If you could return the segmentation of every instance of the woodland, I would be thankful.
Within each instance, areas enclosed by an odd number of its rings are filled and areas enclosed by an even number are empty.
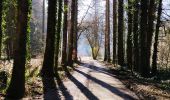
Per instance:
[[[106,89],[112,94],[119,97],[110,97],[113,100],[125,99],[132,100],[170,100],[170,18],[170,4],[169,0],[0,0],[0,99],[9,100],[63,100],[111,100],[103,95],[108,94],[93,84],[97,84]],[[116,87],[119,83],[112,84],[116,79],[124,86],[125,91]],[[87,86],[82,83],[83,77],[86,77]],[[71,88],[74,85],[68,85],[70,81],[77,87]],[[82,93],[83,95],[76,96],[76,93]],[[85,70],[89,70],[86,74]],[[94,91],[90,89],[94,87]],[[127,94],[124,92],[129,91]]]

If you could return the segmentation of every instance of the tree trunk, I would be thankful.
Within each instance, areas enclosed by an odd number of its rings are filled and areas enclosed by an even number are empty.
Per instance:
[[[108,0],[106,0],[106,19],[105,32],[105,54],[104,61],[110,62],[110,1]]]
[[[139,17],[136,16],[139,16],[139,1],[137,0],[135,0],[134,5],[134,9],[133,24],[133,35],[134,33],[133,40],[134,45],[133,50],[134,52],[133,59],[134,65],[133,63],[134,67],[133,67],[135,71],[139,71],[139,31],[138,33],[139,29],[139,23],[138,25],[139,21]]]
[[[29,23],[28,25],[29,17],[28,19],[30,2],[29,0],[18,0],[18,6],[17,26],[16,38],[15,42],[16,42],[14,53],[14,66],[12,72],[12,77],[11,82],[8,89],[7,90],[7,98],[16,99],[20,99],[24,96],[25,90],[25,72],[26,56],[26,48],[27,36],[28,32],[27,30]]]
[[[154,29],[154,24],[155,16],[156,8],[155,10],[156,5],[155,0],[150,0],[150,4],[148,10],[148,23],[147,38],[147,54],[148,52],[147,57],[148,55],[147,60],[147,64],[150,69],[150,62],[151,54],[152,40]]]
[[[117,0],[113,0],[113,59],[112,63],[115,64],[116,64],[117,54]]]
[[[128,0],[128,31],[127,44],[127,61],[128,67],[132,69],[132,29],[133,21],[132,8],[132,1],[130,0]]]
[[[153,58],[152,67],[152,74],[155,75],[157,74],[157,56],[158,48],[158,44],[159,30],[161,22],[160,18],[161,20],[162,8],[162,0],[159,0],[159,4],[157,18],[156,30],[155,35],[155,40],[154,47],[153,56],[152,60]]]
[[[49,1],[48,2],[48,15],[47,30],[46,46],[46,47],[45,51],[43,64],[41,72],[42,77],[54,77],[54,55],[55,41],[56,25],[57,21],[56,20],[56,13],[57,9],[56,4],[57,6],[57,0],[51,0]]]
[[[63,4],[62,0],[58,0],[59,4],[58,11],[58,18],[57,22],[58,20],[57,24],[57,28],[56,41],[56,45],[55,43],[56,46],[55,51],[56,49],[55,56],[55,73],[57,71],[58,63],[58,59],[60,44],[60,40],[61,28],[62,16],[62,12],[63,8],[62,10],[63,5],[61,4]]]
[[[144,0],[141,0],[141,14],[140,29],[140,72],[143,77],[148,77],[150,70],[149,72],[149,68],[147,64],[147,56],[148,58],[147,53],[147,27],[148,17],[147,19],[148,13],[147,14],[148,8],[148,1]]]
[[[72,35],[74,35],[74,31],[75,27],[74,28],[75,24],[74,22],[76,21],[74,21],[75,17],[75,10],[76,0],[72,0],[71,7],[71,24],[69,37],[68,44],[68,50],[69,48],[68,53],[68,65],[71,66],[72,66],[73,62],[72,56],[73,54],[73,40],[74,36]]]
[[[63,38],[62,51],[62,59],[61,63],[62,65],[66,65],[67,51],[67,34],[68,22],[67,24],[68,16],[68,8],[69,10],[68,5],[68,0],[64,0],[64,9],[65,7],[64,12],[64,18],[63,31]]]
[[[124,2],[123,0],[119,0],[118,9],[118,64],[122,66],[124,65],[124,38],[123,35],[124,37],[123,31],[124,33],[124,10],[123,6]]]
[[[74,27],[73,40],[73,49],[74,55],[73,53],[74,57],[73,55],[73,61],[76,62],[77,62],[77,24],[78,10],[78,0],[75,0],[75,9],[74,7],[75,11],[75,15],[74,18],[75,16],[74,23]]]

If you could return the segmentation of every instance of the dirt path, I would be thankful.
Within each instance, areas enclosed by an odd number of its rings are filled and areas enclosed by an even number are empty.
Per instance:
[[[94,60],[88,58],[84,58],[82,59],[83,63],[82,65],[75,69],[75,71],[67,80],[63,82],[63,88],[68,90],[60,91],[59,93],[61,96],[62,100],[66,99],[69,100],[134,100],[139,98],[134,94],[134,93],[129,90],[117,79],[114,76],[108,72],[107,68],[100,63]]]

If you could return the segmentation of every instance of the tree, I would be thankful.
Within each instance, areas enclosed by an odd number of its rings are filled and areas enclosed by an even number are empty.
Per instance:
[[[4,0],[1,0],[0,3],[0,57],[1,59],[1,55],[2,45],[2,7],[3,3],[2,5],[3,1]]]
[[[73,37],[74,33],[75,25],[75,19],[74,21],[75,17],[75,13],[76,9],[75,10],[76,0],[72,0],[71,7],[71,20],[70,33],[68,37],[68,59],[67,59],[69,67],[70,66],[72,66],[73,62],[72,56],[73,52],[73,41],[74,35]]]
[[[133,21],[132,8],[132,4],[133,4],[132,0],[128,0],[128,31],[127,44],[127,59],[128,67],[131,68],[132,68],[132,46],[133,48],[132,43],[132,29]]]
[[[115,64],[116,63],[117,55],[117,0],[113,0],[113,59],[112,63]]]
[[[119,1],[118,8],[118,64],[122,66],[123,64],[124,66],[124,41],[123,43],[124,40],[123,35],[124,37],[123,33],[124,35],[124,9],[123,4],[124,6],[124,1],[122,0],[117,0]]]
[[[54,55],[55,41],[56,25],[57,21],[56,20],[56,14],[57,8],[56,10],[57,6],[56,8],[57,2],[57,0],[49,0],[48,3],[48,15],[47,30],[46,46],[44,57],[43,65],[41,71],[42,76],[43,78],[46,77],[48,78],[49,76],[49,78],[54,77]]]
[[[73,51],[74,55],[73,53],[73,58],[72,58],[75,63],[77,60],[77,33],[78,35],[77,31],[78,33],[77,29],[78,31],[77,27],[78,21],[77,23],[78,18],[77,20],[78,16],[78,0],[75,0],[75,6],[74,10],[75,8],[74,22],[74,26],[73,39]]]
[[[17,16],[17,31],[16,38],[15,42],[16,42],[15,46],[14,55],[14,64],[12,72],[12,76],[10,84],[7,90],[7,98],[16,99],[20,99],[24,96],[25,90],[25,73],[26,55],[26,47],[28,32],[27,30],[29,25],[28,23],[29,21],[29,13],[31,1],[29,0],[18,0],[17,3],[18,4],[17,11],[18,11]]]
[[[152,74],[155,75],[157,74],[157,56],[158,48],[158,44],[159,30],[161,22],[162,6],[162,0],[159,0],[158,12],[157,16],[157,20],[156,29],[155,36],[154,40],[155,38],[154,48],[153,55],[152,60],[153,58],[152,67]]]
[[[110,4],[109,0],[106,0],[106,19],[105,32],[105,48],[104,61],[110,62]]]
[[[67,35],[68,37],[67,33],[68,23],[67,24],[68,16],[68,0],[64,0],[64,18],[63,23],[64,21],[63,28],[63,40],[62,44],[63,42],[62,47],[62,57],[61,64],[64,65],[66,64],[67,52]]]
[[[99,52],[101,45],[101,41],[103,40],[98,37],[102,34],[99,34],[99,20],[97,16],[95,14],[93,21],[88,22],[83,26],[86,27],[85,35],[89,44],[91,48],[92,54],[93,59],[96,60],[99,53]]]
[[[136,0],[134,2],[133,9],[134,7],[133,18],[133,41],[134,45],[133,50],[134,54],[133,55],[133,60],[134,64],[133,62],[134,68],[135,71],[139,71],[139,27],[138,20],[139,22],[139,17],[135,17],[138,16],[139,16],[139,2],[140,1]]]
[[[61,28],[62,14],[62,9],[63,5],[61,4],[63,4],[62,0],[57,1],[59,2],[58,13],[58,18],[57,22],[58,20],[57,25],[57,29],[56,40],[56,44],[55,44],[56,46],[55,51],[56,49],[55,56],[55,70],[57,70],[58,64],[58,58],[59,52],[60,40]]]
[[[144,0],[141,0],[141,12],[140,27],[140,39],[139,37],[140,41],[140,72],[143,77],[148,77],[149,73],[149,68],[147,64],[147,58],[148,60],[147,56],[148,58],[147,53],[147,28],[148,16],[147,18],[148,14],[148,1]]]
[[[150,0],[148,11],[148,23],[147,38],[147,54],[148,52],[147,57],[147,64],[150,69],[150,64],[151,52],[152,40],[154,31],[154,27],[155,15],[156,10],[155,7],[156,9],[156,4],[155,0]]]

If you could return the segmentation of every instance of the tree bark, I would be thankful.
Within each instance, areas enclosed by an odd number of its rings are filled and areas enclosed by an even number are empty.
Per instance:
[[[67,33],[68,25],[67,21],[68,19],[68,8],[69,10],[68,5],[68,0],[64,0],[64,18],[63,31],[63,38],[62,51],[62,59],[61,63],[62,65],[66,65],[67,51]]]
[[[128,0],[128,31],[127,44],[127,61],[128,67],[132,69],[132,46],[133,48],[132,43],[132,29],[133,21],[132,8],[132,1],[130,0]]]
[[[27,32],[28,24],[28,18],[30,2],[29,0],[18,0],[18,2],[17,25],[16,39],[15,41],[16,43],[14,53],[14,66],[12,72],[12,77],[11,82],[8,89],[7,90],[7,98],[16,99],[20,99],[24,96],[25,90],[25,72],[26,56],[26,46],[27,38],[28,30]]]
[[[57,24],[57,28],[56,41],[56,45],[55,43],[56,46],[55,51],[56,49],[55,54],[55,73],[57,71],[58,63],[58,57],[59,53],[60,41],[61,27],[62,16],[62,12],[63,8],[62,10],[63,5],[61,4],[63,4],[62,0],[58,0],[59,4],[58,13],[58,18],[57,22],[58,20]]]
[[[133,67],[135,71],[139,71],[139,23],[138,25],[139,21],[139,17],[136,16],[139,16],[139,1],[137,0],[135,0],[134,5],[134,9],[133,24],[133,36],[134,34],[133,39],[134,44],[133,51],[134,51],[133,60],[134,64],[133,65],[135,66]]]
[[[140,29],[140,72],[143,77],[148,77],[150,70],[149,72],[149,68],[147,64],[147,56],[148,58],[147,53],[147,24],[148,20],[147,15],[148,17],[148,1],[144,0],[141,0],[141,14]]]
[[[73,54],[73,40],[74,36],[72,35],[74,35],[74,31],[75,27],[74,28],[75,24],[74,22],[76,21],[74,21],[75,17],[75,10],[76,0],[72,0],[71,7],[71,24],[69,37],[68,44],[68,50],[69,48],[68,53],[68,58],[67,62],[68,60],[68,65],[71,66],[72,66],[73,62],[72,56]]]
[[[117,0],[113,0],[113,59],[112,63],[115,64],[116,64],[117,54]]]
[[[153,58],[152,67],[152,74],[155,75],[157,74],[157,60],[158,46],[159,42],[158,41],[159,34],[159,30],[161,22],[162,6],[162,0],[159,0],[159,4],[157,18],[156,30],[155,35],[155,40],[154,47],[153,56],[152,60]]]
[[[56,25],[57,21],[56,20],[56,13],[57,9],[56,4],[57,6],[57,0],[49,0],[48,3],[48,15],[47,30],[46,46],[46,47],[45,51],[43,64],[41,72],[42,77],[54,77],[54,55],[55,41]]]
[[[105,54],[104,61],[110,62],[110,1],[108,0],[106,0],[106,19],[105,32]]]
[[[124,2],[123,0],[119,0],[118,9],[118,64],[122,66],[124,65],[124,10],[123,6]]]
[[[75,10],[75,14],[74,18],[75,16],[74,23],[74,27],[73,40],[73,49],[74,55],[73,53],[74,57],[73,55],[73,61],[76,62],[77,62],[77,33],[78,35],[77,31],[78,33],[77,29],[77,25],[78,11],[78,0],[75,0],[75,8],[74,8]]]
[[[150,2],[148,10],[148,23],[147,38],[147,54],[148,52],[147,57],[148,55],[147,60],[147,64],[150,69],[150,62],[151,54],[152,40],[154,29],[155,14],[156,10],[155,8],[156,6],[155,0],[150,0]]]

